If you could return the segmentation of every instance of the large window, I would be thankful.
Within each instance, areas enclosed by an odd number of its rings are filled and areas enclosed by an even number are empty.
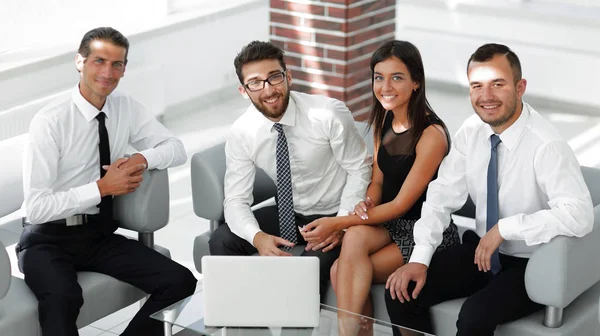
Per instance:
[[[2,1],[0,13],[0,52],[5,56],[10,53],[21,53],[30,50],[36,51],[42,49],[53,48],[59,45],[68,44],[72,46],[74,42],[77,42],[86,31],[97,26],[113,26],[124,33],[133,32],[167,14],[167,0],[106,0],[99,2],[95,1],[69,0],[19,0],[17,1]]]

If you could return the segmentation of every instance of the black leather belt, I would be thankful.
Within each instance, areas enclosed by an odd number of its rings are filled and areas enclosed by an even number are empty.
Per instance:
[[[76,226],[86,224],[90,221],[90,219],[98,215],[81,214],[72,216],[62,219],[51,221],[44,223],[45,224],[57,225],[70,226]],[[25,218],[23,218],[23,228],[32,224]]]

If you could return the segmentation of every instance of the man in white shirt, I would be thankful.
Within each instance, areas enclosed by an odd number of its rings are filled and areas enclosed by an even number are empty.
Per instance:
[[[84,35],[75,60],[81,79],[69,98],[54,102],[43,108],[33,119],[30,126],[29,139],[24,156],[24,206],[27,218],[17,249],[19,265],[25,276],[25,280],[39,301],[39,319],[43,336],[78,336],[76,321],[83,302],[82,290],[77,281],[77,271],[91,271],[107,274],[137,287],[150,294],[149,298],[121,335],[162,335],[163,329],[161,323],[148,317],[153,313],[192,294],[197,281],[188,269],[138,242],[113,233],[119,224],[113,220],[112,197],[134,192],[141,183],[144,169],[163,169],[183,164],[187,158],[183,145],[141,105],[129,96],[114,91],[124,74],[129,46],[128,40],[112,27],[95,28]],[[129,144],[140,152],[124,159]]]
[[[558,130],[522,100],[527,82],[521,76],[521,67],[517,55],[506,46],[497,44],[486,44],[477,49],[469,60],[467,71],[470,85],[470,99],[476,114],[468,119],[456,134],[450,154],[442,162],[437,179],[430,183],[420,220],[415,224],[414,233],[416,245],[409,262],[390,276],[386,284],[386,301],[388,312],[393,323],[434,334],[428,308],[438,303],[457,298],[468,297],[461,309],[457,323],[458,335],[492,336],[497,325],[516,320],[536,311],[542,307],[530,300],[525,289],[524,278],[525,269],[530,256],[540,245],[559,235],[581,237],[590,232],[593,226],[593,206],[577,160],[567,142],[559,135]],[[463,206],[469,195],[476,205],[475,231],[466,231],[461,245],[433,254],[442,239],[442,233],[449,224],[451,214]],[[402,329],[403,336],[413,334]]]
[[[298,228],[324,216],[347,215],[364,196],[370,179],[372,161],[365,143],[354,124],[351,113],[342,102],[328,97],[290,91],[292,76],[283,59],[283,51],[270,42],[254,41],[243,48],[234,61],[237,74],[241,84],[238,91],[253,103],[242,116],[234,122],[225,147],[226,161],[224,213],[227,225],[222,225],[211,235],[210,250],[212,255],[249,255],[253,254],[283,256],[291,255],[286,248],[306,244]],[[339,254],[339,246],[343,232],[337,231],[319,245],[307,245],[303,254],[319,257],[321,266],[321,292],[323,296],[329,280],[329,269]],[[252,191],[257,166],[262,169],[277,183],[277,206],[269,206],[252,212],[250,207],[253,202]]]

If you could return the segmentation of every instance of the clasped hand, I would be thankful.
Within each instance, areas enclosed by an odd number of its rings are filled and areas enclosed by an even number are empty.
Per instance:
[[[110,195],[117,196],[130,193],[136,190],[140,185],[143,179],[142,174],[147,167],[147,163],[144,157],[140,154],[136,154],[129,158],[121,158],[110,165],[101,167],[107,172],[97,183],[102,197]]]

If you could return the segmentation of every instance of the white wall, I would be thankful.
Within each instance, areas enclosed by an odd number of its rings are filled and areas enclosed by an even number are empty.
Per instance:
[[[567,106],[575,104],[583,105],[590,111],[600,113],[600,96],[597,83],[600,74],[600,7],[557,4],[548,1],[528,0],[505,0],[471,1],[449,0],[399,0],[397,6],[397,38],[413,42],[420,50],[424,60],[427,78],[445,83],[466,86],[466,62],[478,46],[492,41],[505,44],[515,51],[521,60],[524,78],[528,79],[527,94],[538,99],[563,103]]]
[[[268,40],[268,0],[239,0],[233,4],[229,0],[224,8],[218,9],[214,4],[211,11],[140,33],[129,35],[131,45],[126,73],[118,89],[131,94],[158,115],[191,101],[233,86],[237,83],[233,63],[233,59],[242,46],[254,39]],[[78,42],[57,55],[33,61],[21,66],[0,70],[0,140],[27,132],[29,123],[34,114],[51,99],[64,94],[78,83],[78,75],[73,64]]]

